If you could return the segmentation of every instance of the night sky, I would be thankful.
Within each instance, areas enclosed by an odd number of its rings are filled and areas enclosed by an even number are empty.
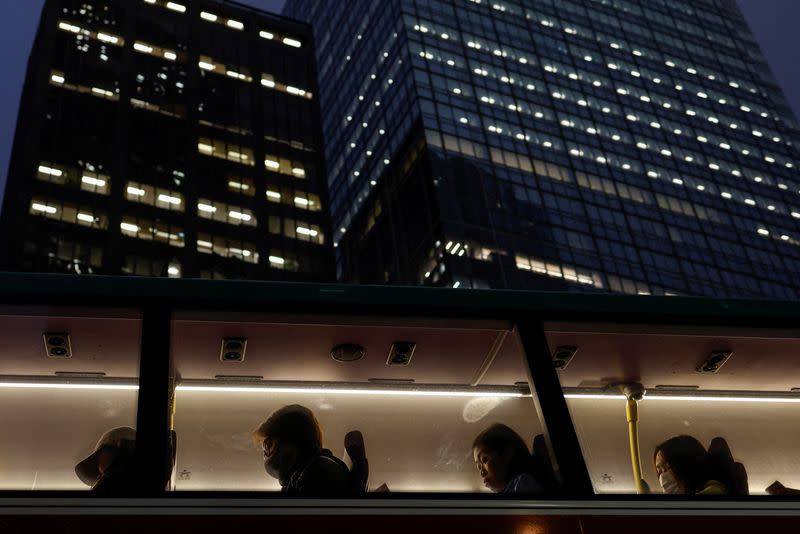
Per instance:
[[[0,21],[0,64],[5,66],[4,81],[0,87],[0,203],[5,184],[21,92],[28,58],[44,0],[5,0],[6,9]],[[762,49],[797,116],[800,116],[800,63],[796,58],[796,51],[800,49],[800,34],[796,27],[800,17],[800,0],[738,0],[741,7]],[[279,12],[286,0],[239,0],[244,3],[266,10]]]

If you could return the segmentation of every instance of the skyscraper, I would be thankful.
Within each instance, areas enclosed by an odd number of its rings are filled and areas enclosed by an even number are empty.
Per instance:
[[[543,288],[573,291],[598,290],[642,294],[677,294],[798,298],[800,290],[800,191],[798,126],[733,0],[353,0],[345,11],[336,1],[288,0],[285,13],[312,23],[315,34],[338,273],[345,280],[449,285],[455,287]]]
[[[0,240],[3,267],[8,270],[147,275],[181,277],[274,279],[329,281],[334,275],[322,154],[313,44],[310,28],[305,24],[254,10],[232,2],[143,0],[50,0],[45,4],[26,79],[4,202]]]

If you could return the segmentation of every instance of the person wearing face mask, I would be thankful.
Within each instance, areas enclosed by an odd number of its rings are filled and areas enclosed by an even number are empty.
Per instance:
[[[727,495],[729,491],[725,485],[719,481],[711,478],[709,461],[707,451],[697,439],[687,435],[681,435],[669,439],[656,447],[654,453],[654,461],[655,469],[664,493],[680,495]]]
[[[532,457],[524,441],[516,432],[506,425],[497,423],[484,430],[474,440],[472,449],[474,461],[485,486],[494,492],[511,495],[516,494],[542,494],[545,490],[545,486],[537,477],[536,468]]]
[[[333,456],[329,450],[322,448],[322,434],[320,426],[312,411],[300,405],[288,405],[273,412],[253,433],[253,440],[262,451],[265,471],[280,482],[282,492],[298,496],[312,496],[335,497],[347,496],[349,489],[349,470],[343,461]]]

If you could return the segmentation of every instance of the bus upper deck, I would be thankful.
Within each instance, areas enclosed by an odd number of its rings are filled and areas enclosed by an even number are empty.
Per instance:
[[[394,287],[1,274],[0,279],[0,407],[4,429],[0,438],[0,524],[54,526],[59,518],[80,516],[89,530],[103,523],[90,517],[124,516],[129,529],[139,529],[151,519],[223,526],[225,517],[284,525],[370,525],[369,529],[435,531],[455,525],[466,531],[552,532],[600,532],[613,521],[652,522],[650,529],[726,520],[734,531],[766,520],[777,526],[794,525],[798,498],[772,484],[800,488],[800,303]],[[359,466],[368,469],[362,493],[320,498],[282,493],[280,480],[268,475],[253,430],[276,409],[299,404],[312,411],[322,429],[322,444],[353,471]],[[492,494],[476,462],[475,437],[497,422],[511,428],[552,472],[552,483],[533,494]],[[711,497],[664,495],[655,457],[674,436],[690,436],[722,464],[708,468],[726,490]],[[122,492],[105,497],[77,478],[75,468],[106,430],[123,426],[135,428],[135,471]],[[363,437],[363,459],[344,445],[355,430]],[[427,520],[397,519],[403,514]]]

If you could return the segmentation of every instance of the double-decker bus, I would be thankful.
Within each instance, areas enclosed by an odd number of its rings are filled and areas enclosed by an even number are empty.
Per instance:
[[[256,528],[270,531],[594,533],[633,529],[647,533],[723,529],[727,532],[794,531],[800,526],[800,499],[788,489],[800,485],[800,303],[789,302],[426,288],[21,274],[0,274],[0,531],[137,532],[147,529],[206,532]],[[262,452],[253,442],[252,431],[274,410],[296,403],[312,410],[323,429],[323,445],[366,478],[362,493],[322,498],[286,494],[264,470]],[[493,423],[506,424],[522,437],[552,478],[545,490],[534,494],[496,494],[485,487],[473,455],[473,439]],[[664,495],[654,463],[656,446],[679,434],[693,436],[704,446],[727,488],[723,495]],[[124,491],[108,495],[92,490],[76,474],[76,465],[90,454],[102,433],[119,426],[135,427],[135,474]],[[361,454],[352,458],[344,442],[356,430],[363,438]]]

